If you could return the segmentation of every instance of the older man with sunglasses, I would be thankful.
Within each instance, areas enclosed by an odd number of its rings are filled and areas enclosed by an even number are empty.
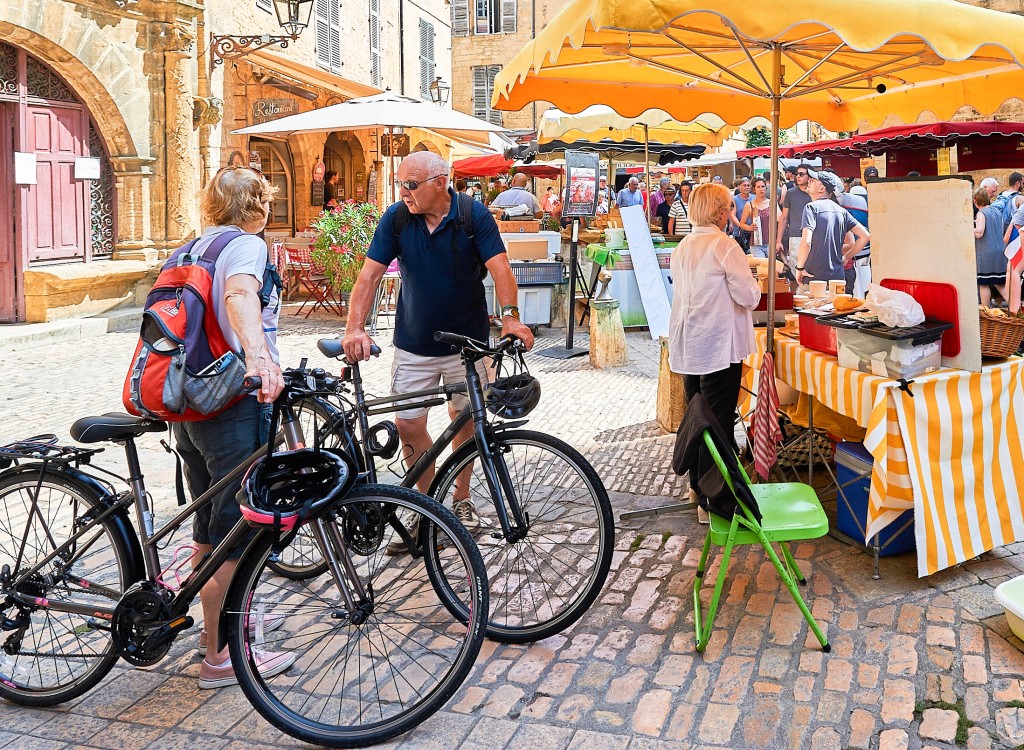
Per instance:
[[[446,331],[485,341],[489,336],[489,323],[483,278],[490,273],[501,310],[502,335],[514,335],[531,348],[534,335],[519,319],[517,285],[494,218],[481,203],[461,200],[448,185],[449,166],[443,158],[430,152],[417,152],[404,159],[398,169],[401,201],[387,208],[378,225],[353,292],[343,343],[347,358],[354,361],[369,359],[372,341],[363,328],[378,285],[389,264],[397,258],[402,278],[394,337],[395,348],[391,381],[394,394],[434,388],[441,382],[463,382],[466,374],[459,355],[447,345],[434,342],[435,331]],[[427,408],[413,408],[396,413],[396,420],[407,463],[409,467],[433,444],[427,429]],[[481,523],[468,489],[468,476],[457,481],[454,496],[454,512],[469,530],[476,531]],[[431,466],[416,483],[421,491],[427,492],[435,473]],[[453,418],[466,403],[465,396],[454,396],[448,407]],[[472,437],[472,423],[455,440],[456,445]],[[402,551],[396,544],[390,554]]]

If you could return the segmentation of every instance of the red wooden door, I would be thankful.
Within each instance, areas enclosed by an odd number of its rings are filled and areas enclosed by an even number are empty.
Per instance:
[[[0,217],[7,217],[8,220],[0,221],[0,323],[18,322],[18,305],[20,297],[17,256],[18,250],[14,234],[14,222],[8,219],[14,216],[14,196],[13,155],[14,149],[13,104],[0,103]]]
[[[87,220],[89,215],[87,181],[74,179],[74,161],[88,152],[88,134],[85,116],[80,108],[52,106],[27,106],[26,111],[25,150],[37,155],[37,184],[29,187],[27,198],[25,235],[28,246],[29,260],[85,260],[89,254],[90,234]]]

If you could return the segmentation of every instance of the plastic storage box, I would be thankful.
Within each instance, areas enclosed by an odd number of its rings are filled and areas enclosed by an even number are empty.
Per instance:
[[[554,285],[561,284],[564,280],[563,275],[564,267],[563,263],[546,261],[524,262],[515,261],[510,264],[518,286],[547,285]]]
[[[1018,576],[997,586],[994,593],[996,600],[1003,606],[1008,623],[1013,633],[1019,638],[1024,640],[1024,576]]]
[[[862,443],[843,441],[838,443],[835,452],[836,474],[840,488],[837,500],[837,527],[843,533],[861,543],[865,540],[867,514],[873,458]],[[880,557],[915,550],[915,536],[912,510],[908,510],[878,534],[877,543]]]
[[[802,346],[834,356],[837,354],[837,346],[836,329],[822,324],[817,320],[818,316],[814,314],[798,310],[799,320],[799,341]]]
[[[941,368],[941,340],[915,346],[910,339],[896,340],[883,338],[854,329],[836,329],[839,349],[839,365],[877,375],[899,379],[909,379]]]

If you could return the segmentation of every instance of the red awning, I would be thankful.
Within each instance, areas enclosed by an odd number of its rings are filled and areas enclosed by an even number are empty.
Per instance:
[[[529,175],[529,176],[542,179],[557,179],[562,176],[562,171],[561,167],[543,164],[531,164],[516,167],[516,172]]]
[[[452,163],[453,177],[489,177],[507,173],[514,162],[497,154],[465,158]]]
[[[895,126],[855,136],[849,139],[852,146],[875,153],[881,153],[893,147],[933,149],[950,146],[954,142],[969,138],[993,136],[1024,136],[1024,123],[1018,122],[941,122],[928,124],[906,125]]]

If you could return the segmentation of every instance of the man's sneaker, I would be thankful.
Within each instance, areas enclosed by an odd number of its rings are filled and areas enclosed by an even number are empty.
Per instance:
[[[212,665],[205,658],[200,667],[199,676],[199,688],[204,689],[211,689],[225,687],[237,684],[237,679],[229,657],[221,665]],[[281,674],[294,664],[297,658],[295,652],[267,652],[256,650],[254,652],[257,662],[257,668],[261,676],[265,679]]]
[[[475,505],[471,499],[467,498],[462,500],[456,499],[453,502],[453,509],[455,514],[458,519],[468,531],[472,533],[478,531],[481,525],[481,519],[477,512]]]
[[[395,556],[409,552],[408,547],[402,537],[396,531],[393,538],[387,545],[385,552],[386,556]],[[419,534],[419,525],[420,515],[415,513],[415,517],[409,517],[401,519],[407,530],[412,540],[416,541]]]
[[[284,614],[278,614],[272,613],[265,615],[263,623],[263,630],[264,634],[274,631],[282,626],[286,618]],[[208,648],[208,632],[204,627],[199,636],[198,654],[206,657]],[[256,629],[255,623],[250,623],[249,632],[250,637],[255,636]]]

